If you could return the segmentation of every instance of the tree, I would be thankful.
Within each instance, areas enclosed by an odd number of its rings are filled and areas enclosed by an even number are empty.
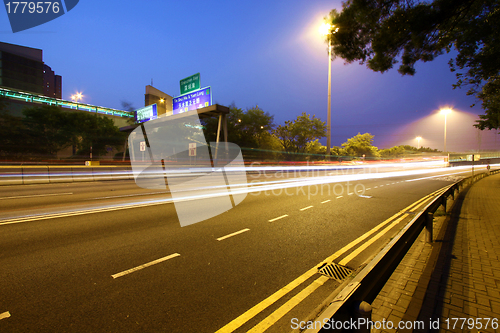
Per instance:
[[[84,112],[65,112],[60,107],[45,105],[43,106],[32,107],[22,111],[25,117],[22,121],[25,129],[24,135],[22,139],[24,149],[24,153],[29,153],[38,155],[55,156],[60,150],[73,145],[79,150],[78,154],[89,156],[91,146],[92,148],[93,157],[106,154],[108,146],[113,147],[121,147],[126,136],[114,124],[112,120],[100,115]]]
[[[293,121],[285,121],[285,125],[278,126],[273,132],[279,140],[284,151],[288,153],[297,153],[302,154],[306,152],[308,145],[308,143],[326,136],[326,124],[322,121],[313,115],[312,118],[304,112]]]
[[[361,157],[365,154],[365,157],[380,157],[378,150],[378,148],[372,145],[373,140],[374,136],[369,133],[362,134],[358,133],[357,135],[349,139],[344,143],[342,145],[346,151],[348,156],[354,156]]]
[[[30,153],[38,155],[51,156],[55,156],[59,150],[63,149],[71,145],[73,141],[72,134],[74,130],[68,122],[68,118],[64,112],[57,106],[45,105],[43,106],[31,107],[24,110],[23,126],[27,129],[23,138],[24,143],[25,153]]]
[[[265,112],[257,106],[245,111],[236,107],[234,104],[230,106],[230,111],[227,117],[228,137],[228,141],[236,144],[243,148],[263,148],[265,142],[269,141],[269,133],[274,127],[274,117],[267,112]],[[218,117],[203,118],[201,122],[204,127],[205,135],[207,142],[216,141],[216,137],[218,125]]]
[[[75,145],[77,149],[77,155],[81,155],[88,156],[92,150],[92,156],[97,156],[106,155],[108,147],[113,147],[118,149],[123,146],[126,134],[120,131],[118,127],[114,125],[113,120],[100,115],[88,113],[79,112],[77,113],[67,113],[66,116],[70,128],[69,133],[69,138]]]
[[[381,149],[379,152],[381,157],[385,158],[398,157],[403,157],[405,153],[405,149],[404,146],[394,146],[394,147],[386,149]]]
[[[13,116],[8,112],[7,107],[7,98],[0,95],[0,154],[9,156],[14,157],[22,154],[24,150],[24,143],[23,138],[26,131],[20,118]]]
[[[124,100],[121,101],[122,109],[125,111],[135,112],[135,107],[133,106],[131,102]],[[130,125],[134,125],[135,123],[135,116],[134,118],[130,118],[127,120],[127,124]]]
[[[415,63],[431,61],[438,56],[455,48],[458,53],[455,59],[450,60],[449,64],[452,71],[456,72],[457,82],[453,87],[469,86],[468,95],[475,95],[482,103],[482,107],[486,112],[475,126],[481,129],[488,128],[499,128],[500,104],[500,30],[500,3],[495,0],[350,0],[343,4],[343,9],[341,13],[331,10],[328,20],[338,28],[337,33],[329,35],[334,53],[350,63],[356,61],[367,64],[368,68],[381,72],[387,71],[400,61],[399,72],[403,75],[415,75]]]

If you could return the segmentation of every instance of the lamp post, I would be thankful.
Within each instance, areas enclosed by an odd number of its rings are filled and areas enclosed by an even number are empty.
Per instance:
[[[444,115],[445,119],[444,117],[444,153],[448,152],[447,151],[446,144],[447,126],[447,115],[451,113],[452,111],[451,109],[447,108],[446,109],[442,109],[441,108],[440,113]]]
[[[324,36],[328,36],[329,45],[328,68],[328,95],[327,118],[327,144],[326,155],[328,158],[330,154],[331,144],[331,73],[332,51],[332,44],[330,35],[338,31],[338,27],[334,29],[335,26],[324,22],[320,28],[320,33],[324,35]]]
[[[416,136],[417,144],[417,149],[420,149],[420,140],[423,138],[419,136],[417,138]]]

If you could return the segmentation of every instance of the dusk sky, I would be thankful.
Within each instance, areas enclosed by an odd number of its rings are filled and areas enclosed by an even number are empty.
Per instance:
[[[144,105],[145,86],[152,83],[154,87],[174,97],[180,95],[179,80],[199,72],[202,87],[212,86],[213,102],[227,106],[233,103],[241,109],[257,106],[275,116],[276,125],[294,119],[304,111],[326,121],[328,64],[327,45],[317,29],[331,9],[341,10],[341,1],[302,0],[272,1],[164,1],[158,0],[136,1],[107,1],[81,0],[73,10],[55,20],[23,32],[12,33],[5,9],[0,11],[0,41],[42,49],[44,62],[63,78],[63,99],[69,99],[76,92],[82,92],[85,103],[120,109],[122,101],[129,101],[136,109]],[[415,77],[402,77],[395,69],[384,74],[376,73],[357,63],[346,65],[339,57],[332,64],[332,145],[339,145],[359,132],[375,134],[374,144],[381,149],[400,144],[417,145],[416,136],[422,136],[421,145],[443,150],[444,116],[436,114],[441,107],[449,106],[456,112],[448,116],[448,134],[447,147],[449,151],[500,149],[500,139],[494,131],[479,131],[471,126],[482,111],[480,106],[470,107],[476,100],[465,95],[466,89],[451,89],[456,80],[447,63],[454,53],[442,55],[431,63],[418,63]]]

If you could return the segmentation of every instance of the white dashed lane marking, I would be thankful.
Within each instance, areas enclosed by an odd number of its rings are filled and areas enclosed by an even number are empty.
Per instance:
[[[113,279],[129,274],[136,271],[141,270],[145,268],[159,263],[170,259],[181,255],[177,253],[175,253],[168,256],[158,259],[142,265],[133,268],[116,274],[112,275]]]
[[[269,220],[269,222],[273,222],[279,220],[283,218],[288,217],[288,215],[286,214],[284,215],[283,215],[279,217]]]
[[[232,233],[222,237],[216,239],[219,241],[229,238],[242,233],[251,230],[247,228],[246,228],[244,229],[243,229],[239,231]]]

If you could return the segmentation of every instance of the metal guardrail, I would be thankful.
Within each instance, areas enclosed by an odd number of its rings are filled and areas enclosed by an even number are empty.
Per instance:
[[[426,235],[427,242],[432,242],[432,229],[433,215],[442,204],[446,210],[446,204],[449,196],[455,197],[455,193],[460,191],[464,188],[489,174],[499,173],[500,169],[496,169],[463,179],[450,186],[433,200],[422,210],[385,246],[383,250],[348,283],[333,300],[327,308],[315,320],[323,323],[330,322],[329,328],[313,328],[303,332],[308,333],[340,332],[344,330],[332,328],[331,322],[349,322],[363,316],[363,309],[359,306],[363,302],[372,303],[375,299],[394,271],[424,228],[427,230]]]

